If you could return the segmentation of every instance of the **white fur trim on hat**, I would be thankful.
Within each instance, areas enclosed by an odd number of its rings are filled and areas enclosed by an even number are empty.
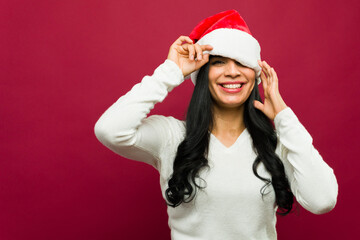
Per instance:
[[[210,45],[214,48],[210,51],[204,51],[203,54],[208,53],[211,55],[219,55],[225,57],[231,58],[250,68],[254,69],[256,75],[257,83],[260,84],[261,80],[260,78],[261,68],[256,60],[261,60],[260,56],[260,52],[261,48],[257,40],[249,34],[243,31],[237,29],[221,28],[213,31],[207,34],[200,39],[197,43],[200,45]],[[185,77],[186,78],[190,77],[195,86],[197,75],[199,70],[198,70]]]

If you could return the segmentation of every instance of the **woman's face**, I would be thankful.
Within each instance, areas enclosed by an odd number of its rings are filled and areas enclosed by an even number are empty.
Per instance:
[[[226,57],[218,56],[212,56],[209,61],[210,66],[209,69],[209,89],[214,100],[217,105],[221,107],[230,108],[238,107],[242,105],[247,99],[251,93],[253,89],[255,82],[255,71],[252,69],[244,66],[235,60]]]

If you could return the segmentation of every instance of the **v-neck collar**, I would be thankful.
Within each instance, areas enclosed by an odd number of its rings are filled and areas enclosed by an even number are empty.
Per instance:
[[[248,131],[247,132],[247,128],[245,128],[235,141],[230,147],[226,147],[215,135],[210,132],[211,139],[212,139],[219,145],[227,151],[229,151],[236,147],[240,141],[240,139],[241,139],[246,135]]]

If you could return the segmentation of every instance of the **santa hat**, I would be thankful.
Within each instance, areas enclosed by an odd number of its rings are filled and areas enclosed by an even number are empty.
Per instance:
[[[256,60],[261,60],[260,55],[261,48],[257,40],[252,35],[246,23],[236,10],[228,10],[209,17],[203,20],[194,28],[189,36],[194,42],[200,45],[210,45],[214,48],[210,51],[205,51],[202,53],[208,53],[211,55],[219,55],[233,59],[250,68],[254,69],[256,75],[257,83],[260,84],[261,80],[260,78],[261,68]],[[199,69],[190,74],[191,80],[195,84]]]

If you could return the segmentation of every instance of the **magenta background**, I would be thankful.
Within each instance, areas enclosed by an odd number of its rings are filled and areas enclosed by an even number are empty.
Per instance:
[[[45,1],[5,0],[0,2],[0,215],[0,240],[37,239],[82,239],[93,240],[131,239],[170,240],[165,201],[161,197],[158,172],[150,166],[121,158],[99,143],[93,132],[95,122],[106,109],[146,75],[151,75],[156,67],[166,59],[169,47],[180,35],[187,35],[200,20],[221,11],[235,8],[243,16],[262,47],[262,58],[275,68],[279,78],[280,93],[313,137],[315,146],[328,164],[334,169],[339,185],[338,203],[333,211],[324,215],[314,215],[301,208],[299,215],[293,214],[277,220],[278,239],[351,239],[357,235],[359,187],[359,73],[359,14],[360,6],[358,0],[346,1],[311,0],[295,1],[238,1],[141,1],[90,0],[84,1]],[[190,98],[193,87],[191,82],[187,81],[172,91],[162,104],[157,104],[151,114],[162,114],[182,118]]]

